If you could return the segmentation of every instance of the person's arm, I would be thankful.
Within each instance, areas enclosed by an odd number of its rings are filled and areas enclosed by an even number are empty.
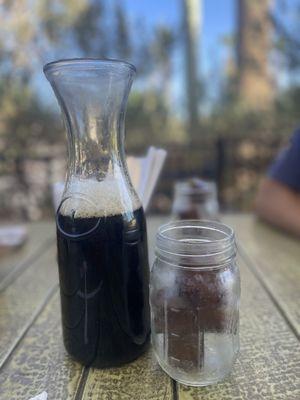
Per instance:
[[[256,197],[255,206],[257,215],[266,221],[293,234],[300,236],[300,194],[286,185],[276,180],[269,177],[263,179]]]

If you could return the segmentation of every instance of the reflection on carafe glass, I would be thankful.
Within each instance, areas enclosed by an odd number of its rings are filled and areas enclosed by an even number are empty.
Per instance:
[[[106,367],[120,365],[136,358],[144,351],[149,339],[148,273],[148,263],[146,229],[144,214],[141,207],[132,211],[120,212],[116,209],[112,215],[88,215],[87,210],[72,211],[62,207],[57,216],[58,227],[57,232],[58,256],[64,342],[69,353],[81,363],[98,367]]]

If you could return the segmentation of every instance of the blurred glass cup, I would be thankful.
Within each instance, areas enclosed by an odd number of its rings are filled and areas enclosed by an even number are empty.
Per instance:
[[[194,386],[204,386],[216,383],[225,378],[230,372],[239,350],[239,311],[240,283],[239,270],[235,261],[236,249],[234,232],[229,226],[213,221],[186,221],[172,222],[161,227],[158,232],[156,240],[156,258],[151,272],[150,287],[151,327],[152,343],[156,357],[161,367],[174,379],[184,384]]]
[[[172,213],[175,219],[201,219],[218,220],[219,210],[219,206],[217,198],[217,187],[215,182],[202,180],[197,178],[190,178],[192,179],[177,182],[175,185],[174,198],[172,210]]]

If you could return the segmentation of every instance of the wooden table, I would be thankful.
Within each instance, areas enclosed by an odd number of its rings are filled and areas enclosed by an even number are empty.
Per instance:
[[[169,400],[173,399],[182,400],[202,399],[213,400],[269,399],[300,400],[300,353],[299,349],[300,321],[300,241],[282,234],[258,222],[250,215],[228,215],[223,220],[235,228],[239,244],[239,262],[242,280],[241,321],[241,352],[232,374],[229,379],[217,385],[205,388],[189,388],[175,383],[159,368],[151,351],[136,361],[122,368],[99,370],[84,368],[69,358],[63,347],[61,332],[54,224],[50,223],[31,224],[29,241],[23,248],[1,259],[0,270],[0,400],[27,400],[46,389],[49,400],[85,399],[96,400]],[[154,232],[164,219],[148,218],[150,249],[153,249]]]

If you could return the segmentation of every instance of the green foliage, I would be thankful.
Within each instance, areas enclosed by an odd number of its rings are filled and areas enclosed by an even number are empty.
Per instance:
[[[29,87],[13,81],[5,84],[5,91],[2,83],[0,91],[2,95],[0,99],[0,135],[5,151],[5,159],[11,162],[19,158],[24,158],[36,155],[35,149],[38,142],[44,139],[49,143],[53,143],[57,141],[61,132],[55,121],[54,115],[43,107],[38,99],[32,92]]]
[[[170,58],[172,54],[176,40],[174,33],[171,29],[165,26],[158,26],[155,32],[155,39],[153,45],[153,53],[155,58],[159,63],[166,64],[170,63]]]
[[[103,25],[104,11],[104,7],[101,1],[95,0],[89,3],[82,13],[78,14],[76,19],[72,27],[74,34],[75,39],[79,47],[83,53],[88,54],[94,57],[104,57],[108,47],[107,39],[105,33]]]
[[[215,107],[213,112],[205,121],[205,130],[211,135],[227,137],[252,137],[264,135],[272,136],[276,135],[289,137],[300,122],[300,111],[299,107],[300,97],[300,87],[293,87],[285,90],[279,93],[273,107],[269,110],[257,111],[251,111],[241,105],[234,99],[228,99],[224,100]]]
[[[0,9],[0,146],[1,153],[0,166],[0,177],[13,176],[16,184],[2,201],[3,210],[10,202],[11,192],[17,192],[16,198],[23,199],[19,204],[21,215],[30,216],[29,203],[33,201],[30,207],[36,207],[39,200],[30,200],[34,195],[28,185],[28,177],[25,172],[27,160],[45,160],[53,158],[54,154],[51,146],[60,143],[64,147],[64,135],[60,118],[52,108],[45,105],[39,94],[39,89],[42,67],[47,62],[58,58],[81,57],[100,57],[125,59],[136,65],[139,73],[135,91],[130,98],[127,121],[128,135],[127,146],[132,149],[144,149],[151,144],[160,144],[166,140],[170,129],[169,112],[166,102],[167,96],[163,96],[171,77],[171,59],[175,41],[171,31],[163,26],[159,27],[153,35],[149,34],[145,26],[128,22],[126,11],[121,1],[115,2],[113,7],[105,0],[19,0],[2,2]],[[153,74],[154,69],[163,79],[150,88],[145,84],[148,74]],[[94,154],[92,145],[90,151],[90,160],[97,162],[99,155]],[[45,194],[45,189],[40,190],[40,199],[49,200]]]
[[[130,34],[128,28],[129,25],[127,20],[125,11],[121,4],[122,3],[117,2],[115,8],[115,19],[116,27],[115,32],[116,30],[115,41],[115,47],[120,58],[127,60],[131,57],[132,53],[131,42]]]
[[[126,126],[128,134],[127,133],[126,141],[127,147],[133,149],[145,149],[150,145],[157,145],[163,143],[166,133],[168,111],[161,96],[154,92],[147,92],[147,94],[143,94],[138,92],[133,92],[130,97],[126,117]],[[156,118],[152,118],[154,114]]]
[[[291,73],[296,72],[300,70],[300,41],[299,37],[300,15],[300,5],[296,3],[288,6],[285,1],[283,1],[280,9],[282,14],[278,15],[272,14],[271,18],[274,26],[276,35],[274,45],[278,52],[281,56],[283,61],[289,69]],[[286,21],[283,17],[289,12],[293,17],[291,23],[286,23]]]
[[[2,37],[9,39],[0,41],[0,56],[4,61],[0,67],[0,87],[1,121],[0,134],[3,143],[7,143],[7,157],[16,156],[32,148],[33,141],[51,142],[61,136],[61,130],[57,128],[57,116],[45,109],[33,84],[37,68],[41,70],[42,65],[46,60],[71,56],[112,57],[127,59],[140,66],[139,77],[155,67],[159,72],[160,68],[164,71],[165,81],[169,79],[165,71],[170,72],[171,57],[174,39],[170,30],[160,26],[153,38],[136,34],[133,41],[131,30],[136,29],[128,23],[125,10],[121,2],[116,2],[111,17],[111,27],[106,24],[108,9],[104,0],[62,0],[19,0],[17,4],[13,2],[6,2],[0,10],[0,16]],[[164,124],[168,111],[159,92],[154,93],[153,88],[149,93],[143,89],[129,105],[129,111],[134,129],[142,128],[146,120],[150,130],[156,131],[156,127]],[[54,126],[59,135],[54,135],[53,128],[50,132],[49,126]],[[32,130],[31,123],[35,123],[41,128]]]

